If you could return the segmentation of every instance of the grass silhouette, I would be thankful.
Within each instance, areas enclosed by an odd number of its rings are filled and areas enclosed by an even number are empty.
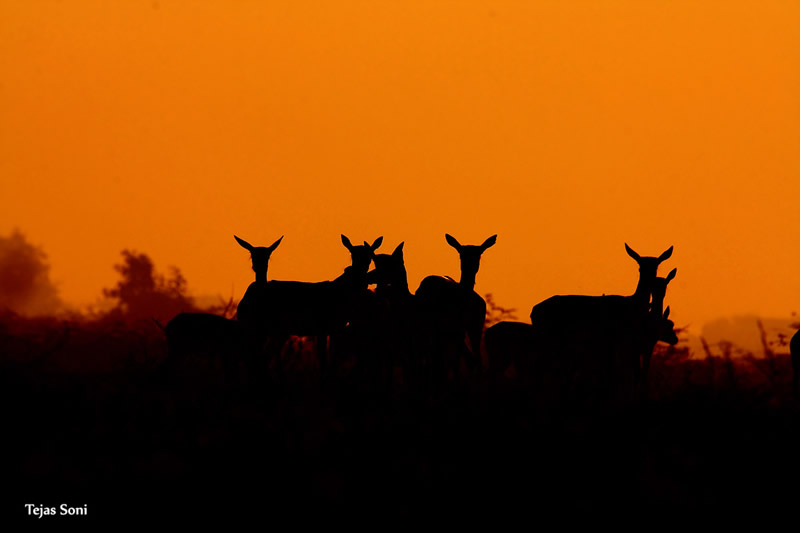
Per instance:
[[[177,382],[159,383],[153,374],[166,351],[162,333],[154,326],[147,332],[120,322],[83,323],[22,317],[6,312],[0,336],[4,430],[10,446],[3,457],[8,482],[15,488],[3,516],[21,518],[23,502],[88,504],[95,520],[166,515],[199,519],[216,512],[224,519],[265,514],[289,520],[312,511],[321,521],[447,515],[466,501],[474,502],[476,513],[548,513],[575,510],[609,513],[625,500],[630,512],[643,513],[667,506],[677,512],[731,510],[742,504],[761,509],[784,502],[789,495],[776,489],[782,478],[800,473],[796,450],[800,440],[796,409],[792,402],[789,358],[783,353],[761,358],[732,357],[732,346],[709,347],[706,359],[692,358],[685,347],[659,347],[653,357],[649,403],[619,412],[592,411],[537,405],[531,393],[511,378],[498,386],[480,375],[431,392],[396,381],[387,387],[343,366],[334,380],[320,381],[313,357],[303,357],[302,342],[279,373],[272,368],[243,386],[220,380],[220,368],[191,365]]]

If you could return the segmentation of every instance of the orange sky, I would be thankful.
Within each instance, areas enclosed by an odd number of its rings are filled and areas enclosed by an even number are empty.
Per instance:
[[[270,264],[271,279],[321,280],[336,277],[349,260],[338,234],[360,241],[383,235],[386,253],[403,239],[412,291],[427,274],[458,275],[457,255],[444,241],[445,231],[472,245],[498,233],[497,245],[485,253],[476,289],[517,310],[524,321],[532,305],[556,293],[632,293],[637,279],[636,264],[624,254],[624,241],[645,256],[676,246],[665,267],[680,269],[666,296],[679,325],[747,312],[784,317],[800,309],[800,207],[800,1],[645,1],[448,2],[64,1],[0,1],[0,235],[18,228],[47,252],[64,300],[89,303],[117,279],[113,267],[125,247],[148,253],[159,267],[180,266],[193,292],[241,296],[253,277],[246,252],[234,242],[233,233],[264,246],[285,235]]]

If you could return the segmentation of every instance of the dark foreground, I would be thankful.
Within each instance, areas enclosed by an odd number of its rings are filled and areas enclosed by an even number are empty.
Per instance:
[[[732,361],[714,357],[695,361],[678,351],[654,359],[650,402],[617,410],[540,405],[515,378],[494,381],[484,376],[449,383],[436,390],[404,384],[399,370],[390,388],[345,367],[335,377],[321,382],[312,360],[297,358],[284,372],[271,371],[238,384],[225,383],[215,365],[195,364],[177,379],[161,380],[155,370],[166,349],[158,332],[138,332],[111,325],[89,328],[73,325],[69,331],[4,326],[2,337],[3,480],[9,490],[0,509],[0,523],[199,523],[211,520],[252,524],[262,529],[277,525],[363,525],[381,529],[399,522],[437,520],[441,525],[485,520],[535,525],[544,519],[634,521],[643,524],[701,513],[713,519],[731,519],[748,512],[766,520],[797,508],[800,467],[800,412],[791,399],[789,357]],[[29,516],[25,503],[59,512],[61,504],[88,509],[88,516]]]

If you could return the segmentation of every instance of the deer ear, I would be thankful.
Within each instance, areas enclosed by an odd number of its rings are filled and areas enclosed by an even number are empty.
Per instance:
[[[445,235],[447,243],[454,248],[460,253],[462,248],[460,244],[455,238],[448,234]]]
[[[664,312],[664,317],[663,315],[664,320],[667,320],[669,316],[670,312],[670,308],[668,305]]]
[[[392,255],[394,257],[401,257],[403,256],[403,252],[404,242],[401,242],[396,248],[393,252]]]
[[[234,236],[235,238],[238,243],[244,248],[251,252],[253,251],[253,246],[251,245],[247,242],[235,235]]]
[[[371,248],[373,252],[382,244],[383,239],[382,235],[375,240],[370,248]]]
[[[668,250],[661,254],[658,259],[660,263],[661,262],[667,259],[672,256],[673,250],[673,246],[671,246]]]
[[[640,261],[641,257],[631,248],[625,242],[625,248],[629,256],[636,260],[638,262]]]
[[[343,244],[348,250],[352,252],[353,250],[353,246],[348,238],[343,234],[342,233],[341,238]]]
[[[485,240],[481,247],[483,251],[484,251],[495,244],[496,242],[497,236],[496,234]]]
[[[677,268],[674,268],[668,275],[666,278],[666,283],[668,283],[673,279],[675,278],[677,272]]]
[[[272,244],[269,248],[270,252],[274,251],[278,246],[282,240],[283,238],[283,236],[280,238]]]

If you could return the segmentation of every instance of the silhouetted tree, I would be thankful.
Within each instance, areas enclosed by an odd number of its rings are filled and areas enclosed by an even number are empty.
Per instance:
[[[487,306],[486,317],[484,323],[484,330],[501,321],[513,321],[517,319],[515,308],[506,308],[499,305],[494,301],[492,293],[487,293],[483,296]]]
[[[170,276],[166,277],[156,272],[152,261],[147,255],[128,250],[122,250],[123,263],[115,265],[114,269],[120,273],[122,279],[111,289],[104,289],[103,293],[107,297],[118,301],[117,306],[110,314],[115,317],[130,320],[154,318],[160,320],[165,320],[183,311],[197,311],[194,301],[188,294],[186,280],[177,267],[170,267]]]
[[[52,314],[61,309],[62,303],[57,293],[57,289],[49,277],[50,266],[46,261],[47,256],[43,251],[28,242],[20,231],[16,230],[8,237],[0,237],[0,309],[9,309],[19,314],[28,316]]]

